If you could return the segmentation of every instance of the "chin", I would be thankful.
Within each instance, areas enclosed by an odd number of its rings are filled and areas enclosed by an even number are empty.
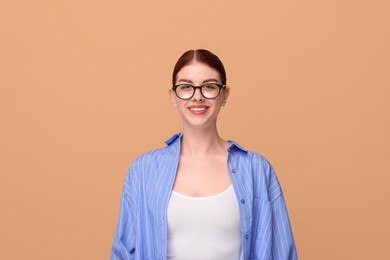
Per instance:
[[[198,118],[196,119],[192,118],[188,119],[188,118],[184,120],[185,124],[189,126],[198,128],[207,127],[211,125],[216,123],[216,120],[214,120],[211,118]]]
[[[180,115],[184,124],[188,126],[195,127],[207,127],[213,124],[216,124],[216,118],[217,116],[212,112],[216,112],[214,110],[210,109],[204,114],[196,115],[195,115],[191,113],[192,112],[186,110],[182,111],[180,111]]]

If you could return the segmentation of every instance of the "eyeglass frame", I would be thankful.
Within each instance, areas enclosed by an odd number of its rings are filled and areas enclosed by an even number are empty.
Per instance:
[[[200,92],[203,97],[207,99],[211,99],[211,100],[216,98],[220,95],[221,91],[221,89],[226,89],[227,85],[222,84],[212,82],[214,83],[206,83],[202,85],[196,86],[192,85],[188,83],[177,84],[177,85],[172,86],[172,90],[174,91],[176,96],[180,99],[185,100],[191,99],[194,95],[197,89],[199,88]],[[213,84],[218,86],[219,87],[219,91],[217,95],[213,98],[208,98],[203,94],[202,89],[204,86],[211,85],[209,84]],[[176,91],[176,88],[183,85],[191,86],[193,89],[193,94],[188,98],[184,98],[186,99],[179,97],[179,96]]]

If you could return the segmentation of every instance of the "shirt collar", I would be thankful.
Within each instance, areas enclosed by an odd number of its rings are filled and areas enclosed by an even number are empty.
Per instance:
[[[182,134],[181,132],[175,134],[167,140],[164,142],[168,145],[170,145],[175,142],[178,138],[181,138]]]
[[[240,146],[240,145],[235,142],[231,140],[229,140],[227,141],[231,144],[230,145],[228,149],[229,152],[233,151],[234,149],[238,149],[246,153],[247,152],[249,152],[244,148]],[[179,139],[181,138],[182,134],[183,133],[179,132],[175,134],[167,140],[165,142],[168,146],[175,142]]]
[[[228,149],[228,152],[230,152],[234,150],[235,149],[241,150],[242,151],[246,153],[249,151],[247,150],[235,142],[231,140],[229,140],[227,141],[231,144],[230,145]]]

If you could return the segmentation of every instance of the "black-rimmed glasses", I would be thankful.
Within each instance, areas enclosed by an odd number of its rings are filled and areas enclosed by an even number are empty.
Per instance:
[[[178,98],[185,100],[192,98],[197,88],[199,88],[201,93],[204,98],[209,99],[213,99],[217,97],[220,93],[222,89],[226,88],[226,85],[224,85],[217,83],[208,83],[198,86],[194,86],[190,84],[179,84],[172,87],[172,89],[175,93]]]

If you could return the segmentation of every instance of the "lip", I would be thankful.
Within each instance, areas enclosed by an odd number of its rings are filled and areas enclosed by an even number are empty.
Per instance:
[[[193,114],[198,115],[206,113],[209,108],[209,106],[199,105],[192,105],[194,106],[190,106],[186,108]]]

